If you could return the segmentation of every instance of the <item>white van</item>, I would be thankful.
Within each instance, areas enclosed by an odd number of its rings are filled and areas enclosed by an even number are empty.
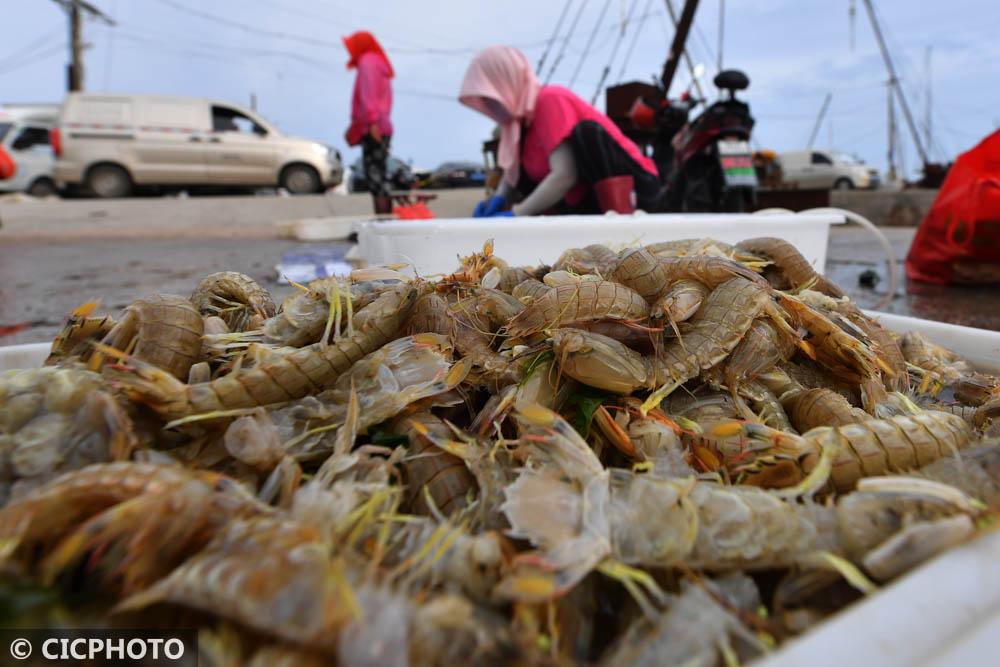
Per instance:
[[[785,183],[794,184],[803,189],[876,189],[880,182],[878,171],[846,153],[822,150],[802,150],[783,153],[779,156],[782,171],[782,176]]]
[[[321,192],[342,182],[343,170],[339,151],[317,142],[286,136],[250,110],[234,104],[199,98],[165,96],[70,93],[65,100],[53,140],[56,156],[56,179],[61,185],[78,186],[100,197],[122,197],[130,194],[134,186],[209,186],[282,187],[294,194]]]
[[[0,181],[0,192],[26,192],[34,196],[42,197],[57,194],[54,174],[55,157],[50,143],[50,132],[59,114],[59,106],[55,104],[43,104],[21,105],[13,104],[0,107],[0,145],[14,161],[17,170],[11,178]]]

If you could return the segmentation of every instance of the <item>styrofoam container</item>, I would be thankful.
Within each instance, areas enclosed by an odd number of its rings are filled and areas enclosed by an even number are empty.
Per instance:
[[[994,531],[935,558],[872,596],[835,615],[804,636],[790,642],[771,655],[753,663],[755,667],[853,667],[859,665],[878,665],[886,667],[965,667],[998,663],[996,641],[1000,627],[1000,532]],[[871,311],[886,327],[899,332],[919,331],[935,342],[963,355],[982,370],[1000,372],[1000,333]],[[32,344],[0,348],[0,371],[41,365],[48,353],[49,344]]]
[[[42,366],[49,353],[52,346],[48,343],[34,343],[0,347],[0,371],[32,368]]]
[[[829,226],[846,222],[842,215],[834,213],[799,214],[640,214],[628,216],[611,215],[495,218],[473,218],[361,222],[357,224],[358,246],[352,254],[370,265],[406,263],[422,276],[450,273],[458,267],[458,258],[479,250],[486,239],[494,239],[494,253],[512,266],[552,264],[565,249],[601,243],[613,248],[688,238],[711,238],[731,243],[753,237],[770,236],[779,237],[795,245],[807,260],[821,272],[825,266]]]

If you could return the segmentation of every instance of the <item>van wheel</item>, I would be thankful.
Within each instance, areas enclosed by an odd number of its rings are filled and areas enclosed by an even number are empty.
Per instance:
[[[34,197],[48,197],[57,194],[57,189],[54,182],[51,179],[42,177],[35,180],[27,190],[28,194]]]
[[[99,198],[119,198],[128,196],[132,189],[132,183],[129,174],[120,166],[108,164],[93,166],[88,172],[85,183],[89,191]]]
[[[311,194],[320,192],[321,186],[319,175],[313,167],[306,165],[297,164],[286,167],[282,172],[279,185],[292,194]]]
[[[834,184],[833,188],[836,190],[850,190],[855,188],[851,180],[847,178],[839,178]]]

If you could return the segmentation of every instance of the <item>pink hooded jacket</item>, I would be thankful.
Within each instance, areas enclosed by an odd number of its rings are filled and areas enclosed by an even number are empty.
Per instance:
[[[578,123],[587,120],[597,122],[643,169],[656,176],[657,170],[654,163],[639,150],[610,119],[566,88],[559,86],[541,86],[525,55],[512,47],[494,46],[485,49],[475,56],[466,73],[460,92],[460,102],[494,119],[500,126],[499,166],[504,170],[504,179],[512,186],[516,185],[522,168],[531,180],[539,182],[549,173],[549,154],[567,138]],[[583,196],[583,187],[578,183],[566,198],[572,204]]]
[[[343,39],[351,57],[348,68],[357,68],[357,73],[352,99],[351,124],[346,134],[347,143],[353,146],[359,144],[372,125],[376,125],[383,136],[388,137],[394,132],[390,117],[392,102],[391,78],[395,75],[391,64],[381,47],[371,34],[361,31]]]

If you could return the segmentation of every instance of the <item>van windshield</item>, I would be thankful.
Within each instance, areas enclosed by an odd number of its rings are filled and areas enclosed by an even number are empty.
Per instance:
[[[12,126],[12,123],[6,122],[0,122],[0,142],[2,142]]]

